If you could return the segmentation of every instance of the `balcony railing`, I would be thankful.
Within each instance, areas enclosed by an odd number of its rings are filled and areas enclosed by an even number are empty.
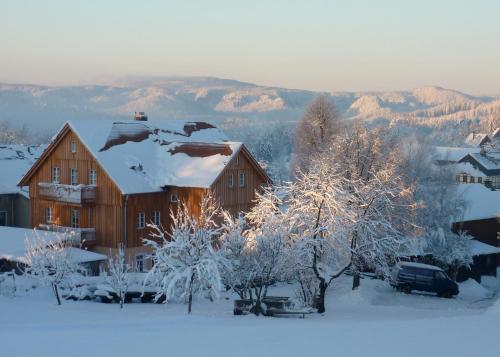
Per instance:
[[[95,228],[75,228],[63,226],[48,224],[39,224],[39,229],[48,231],[53,232],[57,232],[62,234],[66,234],[73,239],[78,243],[88,242],[92,242],[96,240]]]
[[[60,202],[80,205],[84,203],[95,203],[96,195],[96,187],[92,185],[72,185],[38,182],[39,193],[43,198]]]

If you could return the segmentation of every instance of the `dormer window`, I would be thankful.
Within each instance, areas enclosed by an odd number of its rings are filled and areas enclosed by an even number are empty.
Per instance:
[[[72,140],[70,143],[70,149],[71,153],[75,154],[77,149],[76,148],[76,141]]]

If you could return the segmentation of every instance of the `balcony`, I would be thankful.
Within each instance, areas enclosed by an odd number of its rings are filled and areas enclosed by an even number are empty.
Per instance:
[[[75,228],[63,226],[48,224],[41,224],[37,227],[41,230],[60,233],[62,234],[66,234],[76,241],[74,242],[80,244],[86,242],[96,242],[96,237],[95,228]]]
[[[45,199],[51,200],[59,202],[78,205],[95,203],[96,195],[96,187],[92,185],[72,185],[38,182],[39,191],[39,195]]]

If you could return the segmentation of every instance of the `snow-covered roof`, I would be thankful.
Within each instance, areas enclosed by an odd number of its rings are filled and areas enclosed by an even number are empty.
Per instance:
[[[477,240],[470,240],[470,244],[472,255],[475,256],[483,255],[496,254],[500,253],[500,248],[481,242]]]
[[[465,141],[467,144],[473,146],[477,147],[486,142],[490,141],[488,134],[480,133],[470,133],[467,137]]]
[[[123,193],[129,194],[161,191],[164,186],[209,188],[232,158],[238,153],[242,145],[238,142],[230,142],[224,134],[212,125],[204,122],[164,121],[120,121],[98,120],[80,120],[67,123]]]
[[[496,151],[495,152],[491,151],[489,152],[484,154],[478,153],[470,153],[469,156],[473,158],[474,162],[475,161],[485,169],[490,171],[493,170],[500,170],[500,152]]]
[[[20,145],[16,144],[17,145],[0,145],[0,170],[1,174],[0,185],[0,194],[4,194],[25,193],[16,185],[19,181],[30,168],[35,161],[39,158],[45,147]]]
[[[457,186],[458,193],[467,201],[467,207],[461,220],[466,221],[495,218],[500,215],[500,191],[494,191],[481,184],[475,183],[477,184],[462,184]]]
[[[442,269],[438,267],[431,265],[421,263],[411,262],[400,262],[400,266],[412,267],[419,268],[427,269],[431,270],[442,271]]]
[[[480,170],[474,167],[471,163],[467,162],[461,162],[459,163],[455,163],[453,167],[455,168],[457,174],[461,174],[463,173],[476,177],[483,177],[483,179],[486,175]]]
[[[43,237],[43,241],[50,242],[61,240],[62,234],[48,231],[35,231],[31,229],[12,227],[8,227],[0,226],[0,259],[5,259],[11,261],[24,262],[26,253],[25,250],[25,240],[31,240],[36,241],[37,237],[37,234]],[[70,258],[76,263],[80,263],[105,260],[107,256],[82,249],[71,247]]]
[[[457,162],[465,156],[470,153],[479,153],[480,149],[478,148],[472,148],[454,147],[434,146],[435,151],[433,157],[434,160],[439,161]]]

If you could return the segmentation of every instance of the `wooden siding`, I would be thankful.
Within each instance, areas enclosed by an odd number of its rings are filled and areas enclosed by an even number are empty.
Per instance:
[[[138,214],[142,211],[145,215],[145,224],[152,223],[153,215],[153,211],[159,211],[161,225],[168,230],[171,226],[170,213],[178,208],[181,202],[188,205],[189,210],[195,215],[199,215],[201,200],[205,192],[205,189],[195,188],[186,188],[172,187],[164,192],[129,195],[127,202],[127,247],[133,247],[142,246],[142,238],[149,238],[150,230],[147,228],[138,228]],[[171,203],[171,194],[177,195],[180,203]]]
[[[212,188],[214,195],[219,201],[220,205],[234,215],[240,212],[246,212],[251,208],[256,196],[255,194],[266,182],[265,178],[256,170],[244,152],[240,151],[239,155],[231,161],[213,185]],[[240,187],[239,182],[239,175],[242,171],[245,175],[245,183],[244,187]],[[232,187],[229,186],[230,175],[233,175],[234,182]]]
[[[39,167],[31,178],[29,183],[31,216],[30,220],[32,228],[45,223],[45,209],[50,206],[53,210],[53,223],[62,226],[71,226],[71,209],[78,209],[80,213],[80,228],[96,228],[96,240],[95,244],[110,247],[117,246],[121,240],[122,232],[122,198],[121,193],[114,183],[72,131],[68,131],[56,145],[48,157]],[[95,204],[84,205],[80,206],[40,198],[38,182],[52,182],[52,167],[59,167],[61,176],[60,183],[65,184],[70,184],[70,171],[72,167],[78,169],[78,182],[82,184],[88,184],[88,175],[90,170],[97,170],[96,199]],[[71,140],[76,142],[76,153],[72,153],[70,147]]]

